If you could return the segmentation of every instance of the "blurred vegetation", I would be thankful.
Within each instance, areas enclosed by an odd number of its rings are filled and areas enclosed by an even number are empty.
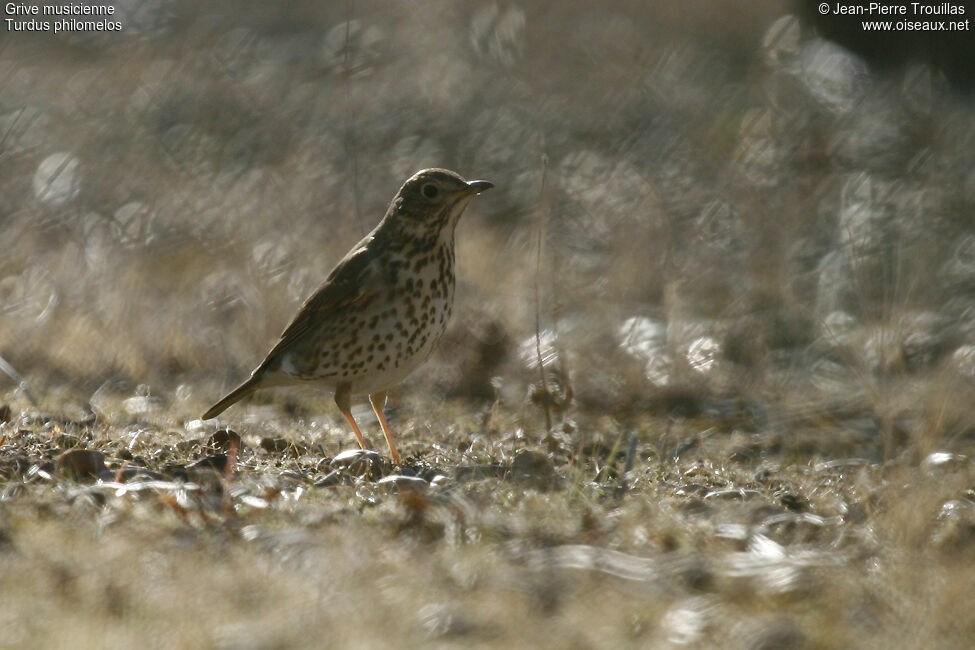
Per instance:
[[[591,603],[586,586],[606,595],[613,634],[588,636],[583,645],[695,644],[731,629],[729,647],[850,647],[875,634],[889,647],[935,637],[947,648],[972,630],[947,620],[964,591],[949,580],[975,548],[971,461],[975,431],[975,139],[972,99],[931,62],[897,55],[897,67],[875,66],[831,41],[782,2],[388,2],[118,0],[122,34],[0,34],[0,354],[29,381],[41,407],[33,408],[11,382],[0,385],[13,411],[0,419],[8,484],[57,473],[56,455],[75,445],[102,449],[113,474],[137,457],[161,478],[205,453],[198,414],[257,364],[298,307],[354,242],[377,222],[402,180],[421,167],[446,167],[497,185],[469,208],[458,230],[458,303],[440,352],[391,396],[414,472],[458,476],[460,466],[501,467],[480,492],[467,486],[429,507],[389,499],[369,480],[280,512],[276,500],[262,526],[276,529],[307,520],[332,543],[411,531],[365,572],[389,595],[383,572],[455,595],[465,607],[487,607],[510,633],[535,615],[558,613],[532,639],[543,644]],[[242,459],[253,483],[229,497],[245,512],[254,499],[325,479],[331,458],[351,442],[327,395],[312,388],[260,395],[225,414],[250,439]],[[164,558],[183,533],[226,518],[226,501],[173,501],[168,486],[151,506],[102,509],[120,520],[119,558],[148,543]],[[634,601],[601,578],[575,583],[558,571],[589,566],[565,550],[533,565],[531,551],[573,543],[672,560],[680,587],[644,575]],[[73,539],[48,519],[52,511],[91,524],[88,502],[56,480],[61,496],[9,488],[0,502],[0,559],[6,539]],[[830,554],[808,560],[815,570],[858,557],[881,558],[882,580],[865,563],[778,590],[782,575],[742,600],[736,579],[797,545]],[[339,563],[315,543],[305,559],[255,528],[248,540],[289,559],[269,588],[285,592],[306,561],[318,578],[359,579],[348,541]],[[437,600],[417,620],[434,638],[507,638],[483,621],[451,628],[465,618]],[[544,448],[561,489],[509,483],[513,454],[527,447]],[[811,601],[850,618],[828,629],[800,603],[828,581],[839,596]],[[212,565],[218,543],[197,540],[181,586],[199,580],[193,567]],[[238,647],[240,637],[224,626],[215,637],[195,628],[179,643]],[[727,528],[797,510],[781,535]],[[526,600],[492,607],[470,586],[485,581],[487,593],[518,591]],[[416,560],[429,532],[416,507],[436,519],[433,553]],[[222,597],[238,587],[223,573],[216,584],[194,586]],[[300,644],[285,628],[272,627],[266,645]],[[2,502],[16,498],[43,513],[9,515]],[[621,505],[611,498],[627,475],[637,496]],[[910,566],[920,548],[931,578],[912,577]],[[251,564],[253,547],[233,546],[231,563]],[[278,465],[264,452],[302,447]],[[384,636],[344,629],[344,643]],[[139,612],[143,622],[186,611]],[[48,561],[36,554],[19,581]],[[731,495],[756,504],[710,505]],[[646,585],[671,596],[647,601]],[[168,600],[168,582],[148,601]],[[408,571],[396,558],[421,562]]]
[[[401,180],[421,166],[444,166],[494,181],[500,190],[471,210],[460,233],[460,313],[441,359],[470,358],[462,373],[437,368],[420,378],[453,395],[492,396],[491,376],[514,385],[532,346],[536,239],[539,220],[545,220],[540,285],[542,328],[576,383],[580,406],[616,410],[664,386],[692,383],[694,391],[789,390],[818,377],[840,396],[899,375],[951,368],[972,378],[974,251],[971,104],[955,97],[937,69],[918,64],[897,75],[876,76],[854,56],[808,33],[776,3],[755,3],[743,9],[702,3],[652,9],[643,3],[613,2],[609,6],[432,2],[421,5],[292,3],[285,6],[163,2],[119,5],[125,34],[6,35],[1,60],[3,149],[0,306],[0,352],[33,381],[70,386],[81,403],[108,380],[168,397],[182,384],[196,407],[245,375],[342,253],[377,221]],[[477,373],[485,355],[494,365]]]

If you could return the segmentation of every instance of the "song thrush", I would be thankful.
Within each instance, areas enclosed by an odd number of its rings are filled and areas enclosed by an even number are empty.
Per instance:
[[[383,411],[387,389],[401,381],[427,358],[441,338],[451,314],[455,287],[455,259],[454,230],[462,213],[473,196],[494,186],[486,180],[466,181],[456,173],[442,169],[425,169],[410,177],[397,192],[380,223],[339,262],[316,292],[307,300],[261,364],[252,373],[250,378],[211,407],[202,417],[209,420],[257,389],[312,381],[334,390],[334,400],[363,448],[367,447],[350,409],[350,395],[367,394],[381,426],[395,463],[401,462]]]

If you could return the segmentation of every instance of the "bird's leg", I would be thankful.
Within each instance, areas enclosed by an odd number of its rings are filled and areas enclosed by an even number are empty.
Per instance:
[[[388,444],[393,461],[398,465],[401,461],[393,440],[391,429],[383,413],[383,409],[386,403],[386,399],[387,395],[385,391],[369,394],[369,399],[372,407],[378,419]]]
[[[340,384],[336,390],[334,398],[336,404],[343,415],[350,425],[354,433],[361,448],[366,449],[366,445],[359,428],[351,412],[350,403],[350,386],[347,384]]]

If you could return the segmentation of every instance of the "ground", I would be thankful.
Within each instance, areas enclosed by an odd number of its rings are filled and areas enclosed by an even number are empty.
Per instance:
[[[378,454],[344,453],[352,439],[335,416],[294,422],[258,409],[293,434],[284,439],[245,433],[241,439],[196,423],[188,436],[164,415],[126,424],[80,422],[26,413],[3,425],[0,569],[3,575],[3,644],[115,648],[135,644],[165,647],[358,647],[450,645],[541,647],[965,647],[975,632],[969,616],[975,533],[971,462],[953,453],[876,464],[863,457],[811,457],[758,434],[722,431],[726,424],[707,415],[688,420],[649,417],[629,433],[607,417],[585,435],[525,435],[502,406],[477,418],[461,405],[443,404],[410,419],[400,435],[409,458],[399,469]],[[105,455],[73,466],[64,450],[82,448]],[[238,462],[227,468],[227,447]]]

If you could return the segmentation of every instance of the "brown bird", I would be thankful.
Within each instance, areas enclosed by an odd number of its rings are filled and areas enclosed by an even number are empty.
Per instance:
[[[257,389],[312,381],[334,390],[335,402],[352,429],[361,448],[367,447],[350,409],[351,394],[367,394],[387,441],[394,462],[401,462],[383,411],[387,389],[400,382],[429,356],[440,340],[452,311],[455,285],[454,261],[455,257],[454,231],[460,217],[473,196],[494,186],[486,180],[466,181],[453,171],[426,168],[409,178],[398,191],[379,224],[340,261],[317,291],[307,300],[261,364],[251,374],[250,378],[210,408],[202,417],[209,420]]]

